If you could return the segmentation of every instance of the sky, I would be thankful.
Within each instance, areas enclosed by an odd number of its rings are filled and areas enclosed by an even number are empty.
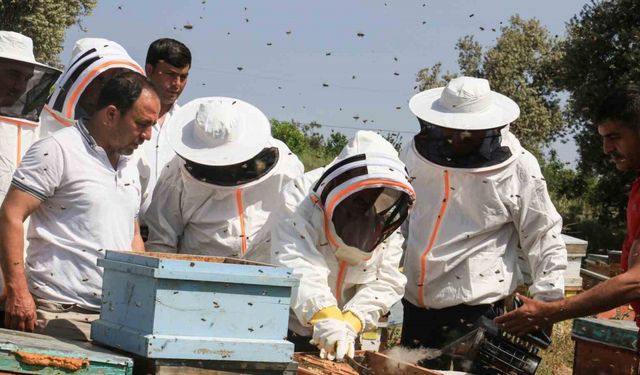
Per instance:
[[[525,18],[535,17],[554,34],[565,35],[565,23],[581,10],[586,2],[574,0],[438,0],[421,1],[397,0],[326,0],[322,1],[278,0],[215,1],[211,0],[159,0],[113,1],[99,0],[91,15],[82,19],[83,31],[76,25],[67,30],[61,62],[67,63],[76,40],[86,37],[103,37],[119,43],[143,66],[148,45],[157,38],[168,37],[182,41],[190,48],[193,58],[188,84],[178,102],[183,104],[195,98],[210,96],[226,96],[242,99],[258,107],[270,118],[308,123],[314,121],[323,125],[325,131],[336,130],[351,136],[356,129],[400,131],[405,142],[418,130],[417,121],[408,108],[408,101],[415,92],[415,75],[421,69],[441,61],[444,71],[458,72],[457,53],[454,47],[459,38],[471,34],[484,46],[492,46],[499,33],[490,30],[507,24],[511,15],[518,14]],[[562,160],[573,163],[577,156],[573,143],[563,145],[558,142],[553,145]]]

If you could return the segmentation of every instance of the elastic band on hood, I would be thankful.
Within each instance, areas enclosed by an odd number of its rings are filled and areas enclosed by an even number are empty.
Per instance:
[[[98,75],[107,70],[117,68],[132,70],[144,75],[144,70],[133,60],[122,46],[115,42],[100,38],[84,38],[76,42],[68,67],[56,83],[55,90],[51,96],[45,108],[53,117],[64,125],[70,125],[75,120],[75,108],[80,97],[86,88]]]

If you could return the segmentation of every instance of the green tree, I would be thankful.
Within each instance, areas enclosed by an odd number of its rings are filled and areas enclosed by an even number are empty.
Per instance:
[[[59,66],[58,54],[62,51],[66,28],[76,24],[80,25],[81,18],[90,14],[96,4],[96,0],[0,0],[0,30],[16,31],[32,38],[34,46],[34,53],[38,61]]]
[[[273,119],[271,121],[272,136],[275,138],[280,140],[286,144],[293,153],[299,155],[306,151],[308,147],[308,143],[303,133],[299,129],[295,122],[283,122]]]
[[[557,86],[569,92],[567,117],[577,133],[576,140],[579,147],[580,159],[578,170],[585,179],[596,178],[592,188],[585,194],[585,198],[593,209],[595,221],[600,227],[600,232],[609,234],[597,246],[603,248],[619,248],[625,231],[625,218],[627,194],[634,174],[618,172],[602,151],[601,140],[593,125],[593,114],[600,102],[614,87],[631,82],[640,82],[640,8],[640,2],[633,0],[615,0],[613,1],[593,1],[585,6],[579,14],[572,18],[567,27],[567,37],[563,44],[564,55],[560,65],[560,73],[557,78]]]
[[[294,121],[287,122],[271,119],[273,137],[282,141],[298,156],[307,171],[329,164],[339,153],[348,142],[348,138],[342,133],[333,131],[327,139],[320,133],[321,125],[315,122],[307,124],[301,124]]]
[[[340,132],[332,131],[327,141],[327,150],[329,153],[337,156],[348,143],[348,138],[344,134]]]
[[[463,75],[487,78],[494,90],[510,97],[519,104],[521,111],[520,118],[513,123],[510,128],[527,148],[536,149],[557,135],[564,125],[558,94],[553,88],[552,79],[555,75],[557,63],[562,56],[558,41],[549,34],[548,30],[535,19],[526,20],[516,15],[511,17],[509,24],[501,28],[501,34],[498,38],[495,45],[485,50],[472,36],[466,36],[460,39],[456,45],[459,54],[458,63],[460,71]],[[441,64],[437,63],[432,67],[421,70],[417,76],[420,90],[441,86],[457,74],[448,73],[441,75]]]

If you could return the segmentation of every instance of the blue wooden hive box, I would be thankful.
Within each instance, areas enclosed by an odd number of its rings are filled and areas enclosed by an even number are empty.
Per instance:
[[[298,282],[289,269],[228,258],[152,253],[138,253],[107,251],[104,259],[98,259],[98,265],[104,268],[101,318],[92,324],[91,336],[94,341],[149,358],[239,361],[282,363],[292,362],[294,345],[286,340],[291,292]]]
[[[76,342],[57,339],[52,337],[38,334],[22,332],[4,329],[0,329],[0,373],[37,374],[49,375],[60,374],[66,374],[89,375],[93,374],[110,375],[131,375],[133,371],[133,360],[111,352],[105,349],[97,347],[85,342]]]

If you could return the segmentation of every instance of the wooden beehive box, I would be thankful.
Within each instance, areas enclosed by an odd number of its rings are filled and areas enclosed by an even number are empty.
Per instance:
[[[569,295],[579,292],[582,287],[583,281],[580,274],[582,260],[586,255],[588,242],[580,239],[563,234],[562,238],[565,243],[567,251],[567,268],[564,277],[566,290]]]
[[[113,375],[131,375],[133,370],[133,359],[112,353],[105,349],[98,348],[88,343],[64,341],[48,336],[31,333],[0,329],[0,373],[35,374],[60,374],[71,373],[81,375],[90,374]]]
[[[107,251],[104,259],[98,260],[98,265],[104,267],[101,318],[92,324],[92,340],[148,358],[266,362],[271,363],[286,363],[292,361],[293,345],[286,340],[291,290],[299,281],[292,277],[290,269],[226,258],[150,253],[131,253]]]
[[[580,318],[573,321],[572,338],[575,342],[574,363],[573,375],[590,375],[594,374],[621,375],[638,374],[639,368],[639,363],[635,348],[638,331],[634,321],[609,320],[589,318]]]

